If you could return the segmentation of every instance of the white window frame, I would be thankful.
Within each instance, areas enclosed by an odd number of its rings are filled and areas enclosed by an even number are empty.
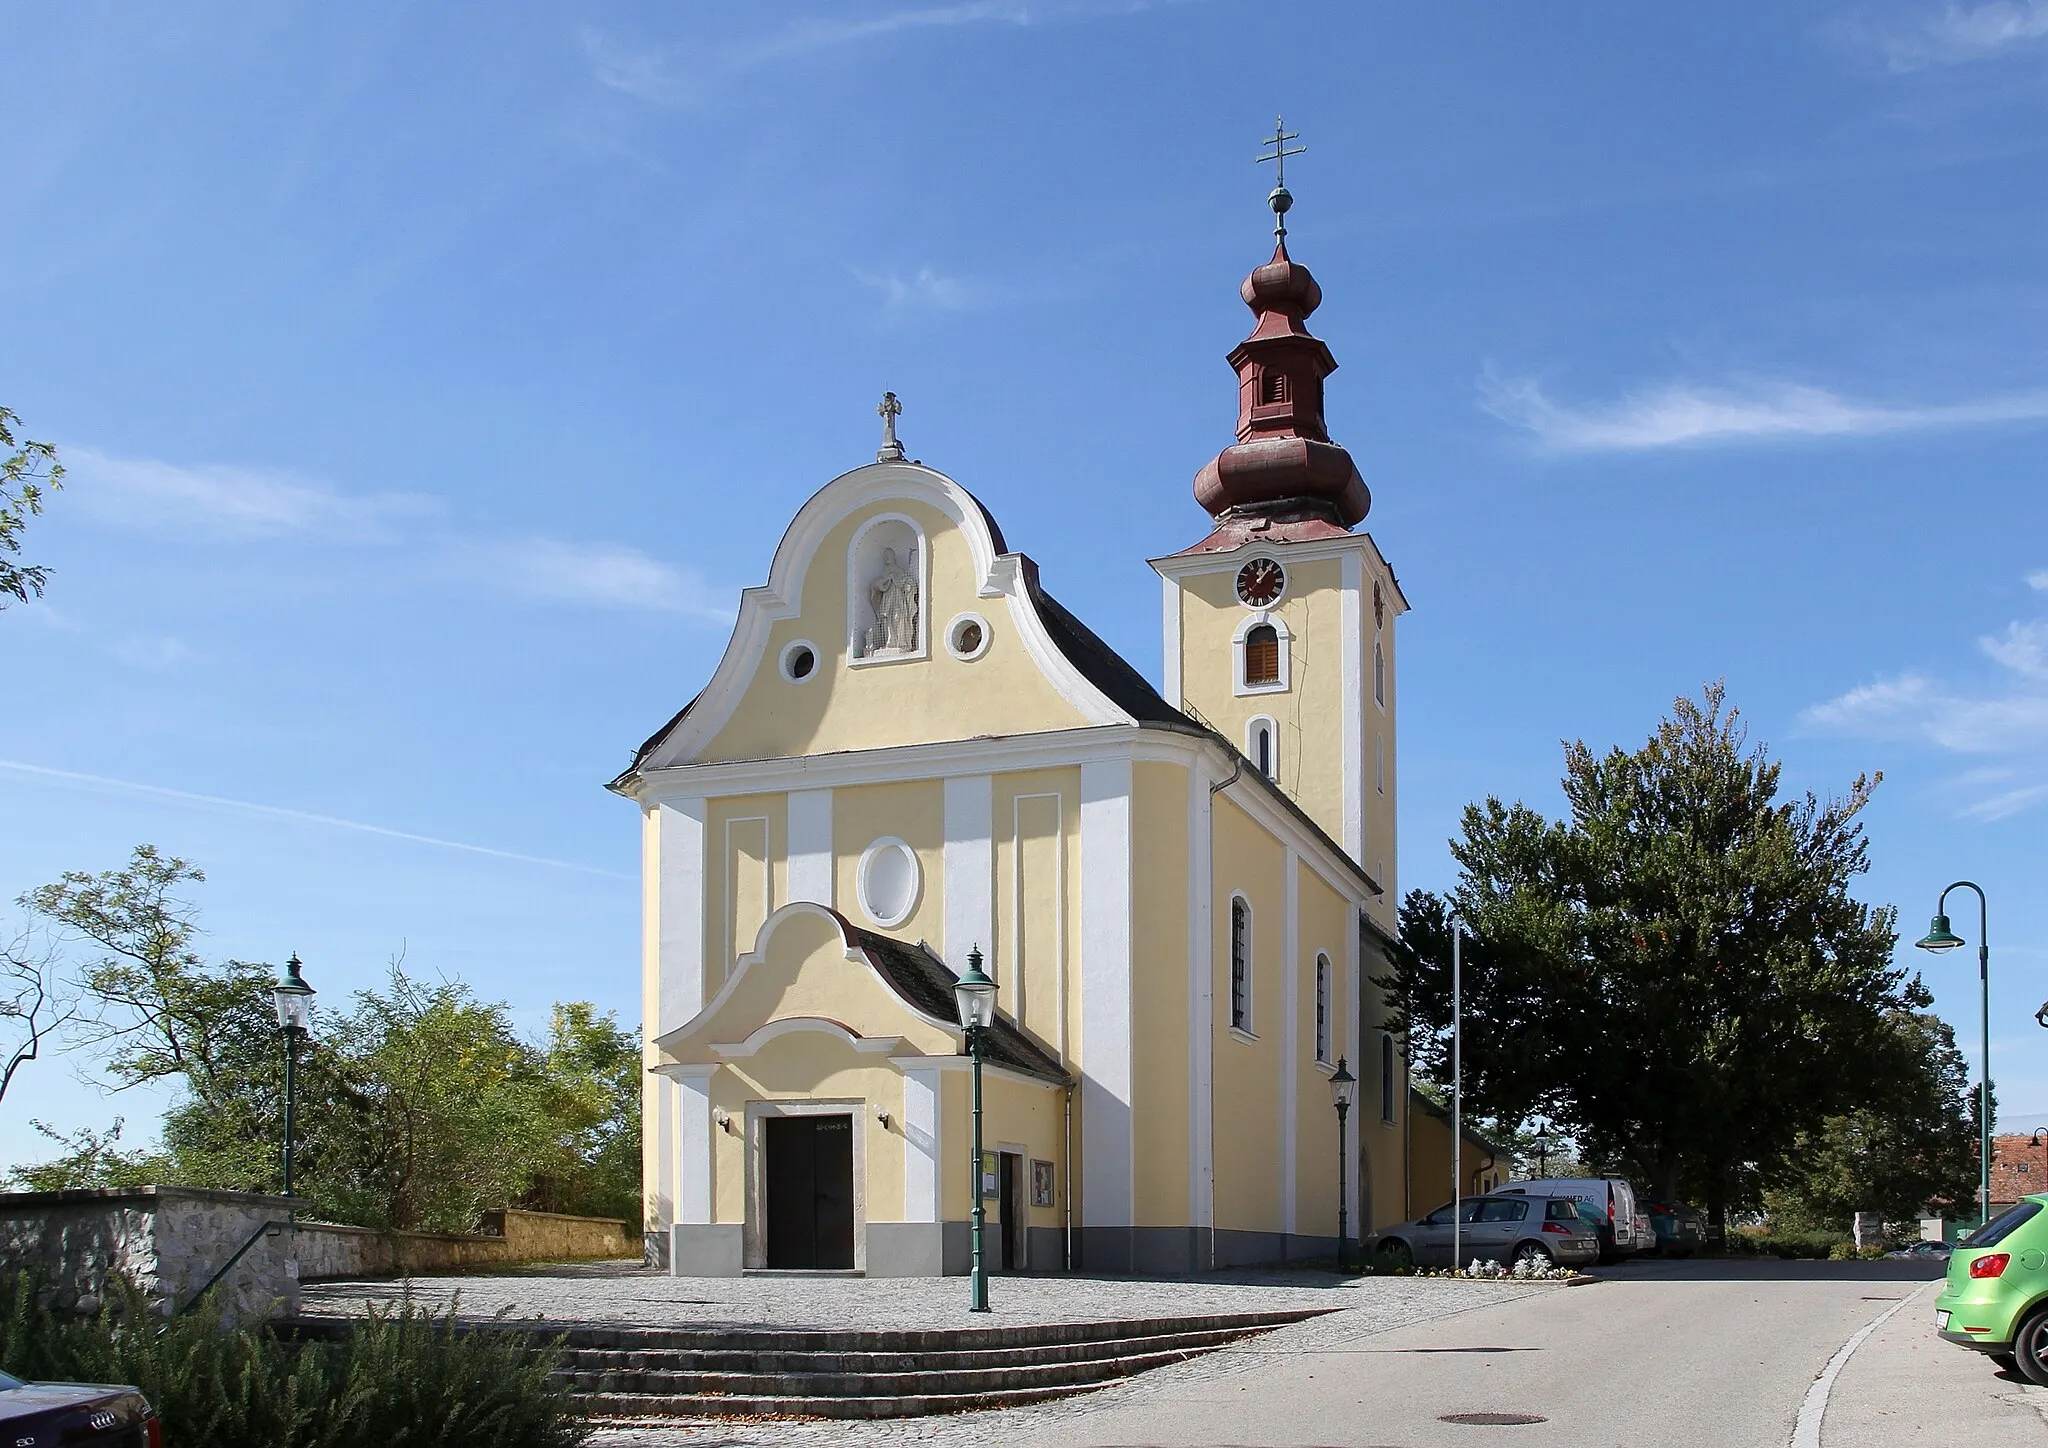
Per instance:
[[[1373,691],[1376,706],[1383,712],[1386,708],[1386,679],[1387,671],[1383,630],[1375,630],[1372,665],[1373,679]]]
[[[800,638],[791,641],[783,647],[779,655],[778,666],[782,679],[793,684],[808,683],[822,673],[824,660],[821,652],[811,640]],[[799,650],[809,651],[814,659],[809,674],[798,676],[792,672],[792,663]]]
[[[1277,782],[1280,774],[1279,736],[1277,723],[1271,716],[1257,715],[1248,720],[1246,725],[1245,752],[1246,758],[1257,768],[1259,764],[1257,744],[1260,728],[1265,729],[1269,743],[1267,767],[1262,771],[1269,779]]]
[[[1226,951],[1229,973],[1226,1007],[1229,1012],[1229,1028],[1232,1034],[1242,1040],[1257,1041],[1255,1032],[1254,989],[1256,977],[1254,939],[1254,913],[1248,897],[1240,891],[1233,891],[1229,898],[1229,908],[1226,914]],[[1237,1020],[1238,965],[1236,913],[1240,905],[1243,910],[1243,1024]]]
[[[1335,1007],[1332,963],[1327,952],[1318,952],[1315,958],[1314,1004],[1316,1013],[1313,1032],[1315,1060],[1319,1065],[1330,1065],[1332,1060],[1333,1032]]]
[[[1291,686],[1291,634],[1284,620],[1277,614],[1266,609],[1247,614],[1240,623],[1233,637],[1233,678],[1234,694],[1239,697],[1290,692]],[[1276,681],[1256,684],[1247,683],[1245,643],[1249,632],[1262,625],[1273,627],[1276,635],[1278,659],[1278,676]]]

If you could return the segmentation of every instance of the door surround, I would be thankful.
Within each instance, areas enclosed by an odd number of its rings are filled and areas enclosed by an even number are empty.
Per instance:
[[[869,1103],[859,1098],[748,1102],[745,1113],[745,1210],[743,1234],[743,1266],[748,1271],[766,1270],[766,1159],[764,1121],[769,1118],[842,1115],[851,1117],[854,1273],[866,1272],[866,1172],[865,1127]]]

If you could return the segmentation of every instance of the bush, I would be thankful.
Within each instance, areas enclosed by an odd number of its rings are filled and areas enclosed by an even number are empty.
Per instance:
[[[1842,1233],[1830,1231],[1775,1232],[1754,1228],[1738,1228],[1727,1232],[1726,1251],[1732,1255],[1775,1256],[1783,1260],[1846,1260],[1855,1256],[1853,1241]],[[1846,1257],[1834,1257],[1838,1248],[1846,1252]]]
[[[382,1448],[574,1448],[589,1435],[564,1382],[553,1376],[560,1350],[516,1331],[458,1331],[453,1308],[443,1317],[408,1303],[373,1313],[337,1342],[298,1342],[282,1339],[268,1324],[234,1329],[208,1308],[165,1319],[152,1315],[140,1291],[114,1281],[96,1314],[70,1317],[55,1312],[31,1275],[22,1274],[0,1311],[0,1369],[24,1378],[134,1384],[158,1411],[168,1441],[185,1448],[331,1448],[375,1444]]]

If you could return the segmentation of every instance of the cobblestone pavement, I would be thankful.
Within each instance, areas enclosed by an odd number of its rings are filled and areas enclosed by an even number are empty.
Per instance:
[[[1341,1308],[1386,1313],[1391,1322],[1423,1304],[1451,1302],[1461,1293],[1489,1302],[1519,1290],[1559,1290],[1554,1286],[1475,1284],[1388,1278],[1340,1278],[1324,1271],[1231,1270],[1195,1278],[1027,1277],[991,1279],[991,1313],[969,1313],[966,1278],[832,1278],[792,1277],[676,1278],[635,1266],[590,1264],[558,1266],[519,1273],[306,1284],[301,1311],[308,1315],[349,1315],[405,1296],[438,1312],[458,1302],[461,1316],[553,1323],[687,1327],[881,1330],[986,1327],[1316,1308]]]
[[[1086,1289],[1085,1293],[1059,1294],[1069,1304],[1085,1296],[1113,1316],[1154,1315],[1171,1295],[1175,1311],[1250,1311],[1258,1306],[1302,1303],[1339,1309],[1176,1365],[1115,1382],[1099,1390],[1037,1405],[993,1411],[877,1421],[744,1419],[635,1420],[605,1423],[591,1441],[593,1448],[846,1448],[961,1448],[1014,1440],[1061,1441],[1082,1417],[1114,1407],[1143,1409],[1147,1402],[1173,1400],[1189,1383],[1217,1384],[1260,1372],[1278,1359],[1337,1350],[1361,1338],[1537,1294],[1576,1291],[1557,1284],[1465,1283],[1443,1280],[1364,1277],[1321,1288],[1289,1279],[1305,1274],[1225,1273],[1190,1281],[1045,1279],[1037,1282],[995,1280],[991,1291],[1025,1286]],[[937,1287],[959,1290],[960,1279],[941,1279]]]
[[[1577,1291],[1557,1284],[1475,1283],[1409,1278],[1338,1278],[1326,1272],[1245,1269],[1189,1278],[994,1278],[989,1315],[968,1313],[966,1279],[678,1278],[615,1263],[540,1268],[513,1274],[307,1284],[303,1310],[309,1314],[345,1314],[405,1296],[440,1311],[458,1300],[463,1317],[570,1323],[828,1329],[979,1327],[1311,1308],[1334,1310],[1206,1355],[1067,1399],[993,1412],[869,1422],[716,1418],[613,1422],[600,1427],[592,1448],[886,1448],[912,1444],[962,1448],[1030,1431],[1055,1436],[1082,1414],[1174,1395],[1185,1383],[1222,1381],[1258,1371],[1278,1357],[1320,1352],[1368,1336],[1542,1293]]]

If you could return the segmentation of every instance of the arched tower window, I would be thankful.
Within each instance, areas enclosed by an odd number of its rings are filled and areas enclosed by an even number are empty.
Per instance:
[[[1386,702],[1386,668],[1383,641],[1376,635],[1373,653],[1373,683],[1375,702],[1384,709]]]
[[[1330,983],[1331,965],[1327,955],[1318,954],[1316,961],[1315,994],[1315,1057],[1318,1062],[1327,1063],[1331,1060],[1331,1018]]]
[[[1234,897],[1231,902],[1230,923],[1230,1021],[1232,1028],[1250,1033],[1250,983],[1249,906],[1242,897]]]
[[[1270,717],[1257,716],[1247,724],[1246,753],[1259,772],[1269,778],[1278,780],[1278,757],[1276,724]]]
[[[1244,660],[1245,682],[1248,686],[1276,684],[1280,681],[1279,637],[1276,630],[1270,623],[1255,626],[1246,633],[1244,643]]]

